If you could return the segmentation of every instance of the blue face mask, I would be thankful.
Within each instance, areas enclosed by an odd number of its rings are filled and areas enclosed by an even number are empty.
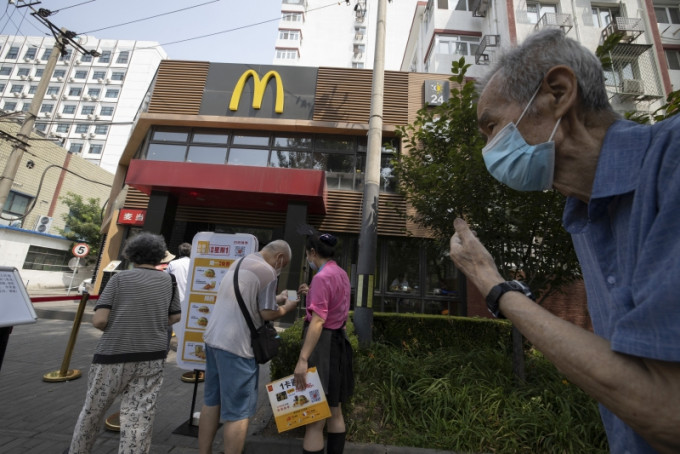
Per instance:
[[[308,260],[307,259],[308,265],[310,268],[312,270],[316,272],[318,268],[317,267],[314,262],[310,261],[312,260]]]
[[[528,145],[515,125],[521,121],[536,96],[539,90],[537,89],[522,113],[516,123],[510,122],[483,148],[482,153],[487,169],[495,179],[513,189],[520,191],[539,191],[548,189],[552,187],[554,173],[555,145],[552,140],[560,122],[561,118],[557,122],[547,142],[535,145]]]

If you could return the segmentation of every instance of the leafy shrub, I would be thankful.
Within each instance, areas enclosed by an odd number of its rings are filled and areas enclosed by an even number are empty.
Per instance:
[[[358,342],[353,333],[353,325],[347,324],[355,351],[354,370],[357,384],[352,402],[343,407],[349,440],[354,442],[440,449],[462,452],[550,453],[578,452],[607,453],[608,445],[595,401],[565,379],[542,354],[532,349],[527,351],[526,360],[527,382],[519,387],[513,379],[510,351],[510,323],[501,321],[418,315],[375,313],[374,318],[374,342],[369,349],[357,350]],[[285,330],[283,352],[271,363],[273,379],[292,374],[301,346],[302,321]]]

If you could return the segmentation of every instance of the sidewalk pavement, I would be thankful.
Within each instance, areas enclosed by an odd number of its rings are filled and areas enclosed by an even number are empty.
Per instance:
[[[84,400],[87,383],[87,374],[100,332],[91,325],[93,301],[89,301],[86,306],[68,368],[81,370],[82,377],[71,381],[51,383],[43,381],[43,375],[61,369],[80,299],[71,301],[35,302],[34,306],[38,319],[35,324],[13,326],[0,370],[0,451],[6,454],[60,454],[69,445],[73,429]],[[164,383],[158,399],[151,454],[198,454],[198,443],[195,436],[172,433],[178,429],[188,429],[193,401],[195,413],[200,411],[203,399],[203,384],[184,383],[180,377],[187,371],[178,367],[175,358],[175,351],[171,351],[166,363]],[[250,425],[245,450],[245,454],[302,453],[302,439],[288,437],[264,437],[260,434],[273,416],[263,385],[270,381],[268,364],[260,367],[260,392],[257,412]],[[346,454],[442,454],[449,451],[352,443],[347,442],[345,450]],[[92,452],[98,454],[112,454],[118,451],[118,433],[102,429]],[[222,429],[216,435],[213,451],[220,454],[223,449]],[[117,402],[109,413],[117,412]]]

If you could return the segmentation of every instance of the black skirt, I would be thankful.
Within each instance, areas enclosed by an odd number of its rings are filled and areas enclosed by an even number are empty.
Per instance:
[[[353,356],[351,345],[346,334],[344,327],[335,330],[323,329],[318,342],[308,361],[308,367],[316,367],[330,407],[337,407],[340,403],[348,402],[354,391]],[[309,323],[305,322],[303,333],[303,343],[306,336]]]

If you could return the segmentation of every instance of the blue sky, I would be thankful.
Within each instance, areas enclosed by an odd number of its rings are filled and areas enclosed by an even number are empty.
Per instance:
[[[46,0],[33,7],[57,12],[48,18],[54,24],[80,34],[86,33],[98,38],[158,41],[171,59],[237,63],[268,64],[272,63],[282,0]],[[48,31],[30,14],[29,8],[16,9],[14,5],[5,5],[0,11],[0,34],[43,35]],[[156,15],[160,17],[123,25],[119,25]],[[175,13],[170,12],[186,8],[191,8]],[[215,34],[209,37],[197,38],[209,34]]]

